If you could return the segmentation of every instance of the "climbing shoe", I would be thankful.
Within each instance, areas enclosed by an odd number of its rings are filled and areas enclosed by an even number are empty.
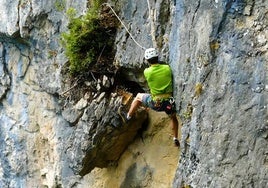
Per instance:
[[[175,148],[176,147],[180,147],[180,144],[178,139],[176,138],[173,139],[174,143]]]
[[[124,111],[123,106],[120,106],[118,109],[118,113],[124,123],[128,123],[129,122],[131,118],[127,116],[127,112],[125,112],[125,109]]]

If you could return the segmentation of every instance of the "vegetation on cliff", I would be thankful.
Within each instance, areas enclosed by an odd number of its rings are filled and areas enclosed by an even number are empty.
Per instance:
[[[66,91],[62,93],[67,98],[72,98],[72,100],[76,101],[82,97],[86,92],[100,92],[110,90],[113,88],[113,76],[116,74],[117,70],[113,63],[115,54],[114,45],[116,30],[118,26],[118,21],[114,14],[111,12],[110,8],[104,5],[105,0],[95,0],[90,2],[89,7],[85,15],[78,17],[75,9],[73,8],[68,9],[67,13],[69,20],[68,29],[69,30],[61,34],[61,40],[62,44],[65,49],[65,53],[68,59],[68,61],[62,70],[62,74],[64,78],[65,86],[64,85]],[[97,86],[99,84],[99,80],[104,80],[107,75],[109,78],[109,86],[101,89]]]
[[[112,60],[113,62],[114,52],[113,47],[117,22],[109,12],[109,10],[103,6],[102,7],[103,0],[95,0],[91,2],[90,7],[85,15],[81,17],[76,17],[76,10],[70,8],[67,13],[70,21],[68,27],[68,32],[62,33],[62,43],[66,50],[66,55],[69,59],[69,63],[68,72],[73,75],[82,74],[89,71],[89,67],[93,71],[100,72],[99,68],[104,64],[109,65]]]

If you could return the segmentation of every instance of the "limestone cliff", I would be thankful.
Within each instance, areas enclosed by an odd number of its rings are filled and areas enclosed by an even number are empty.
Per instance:
[[[268,1],[241,0],[205,1],[154,0],[140,1],[114,0],[109,2],[127,27],[135,39],[143,47],[157,46],[161,53],[160,59],[168,62],[172,68],[174,76],[174,96],[176,100],[178,116],[181,120],[181,147],[179,151],[172,146],[168,119],[165,114],[141,109],[137,112],[135,119],[127,124],[123,123],[117,112],[120,106],[127,108],[133,96],[140,91],[148,91],[142,75],[143,68],[147,65],[143,62],[143,49],[136,44],[124,27],[118,26],[114,44],[115,54],[113,64],[118,70],[115,74],[93,73],[81,82],[70,82],[66,77],[64,69],[68,62],[64,50],[59,41],[61,33],[67,31],[68,27],[67,11],[72,7],[82,16],[87,11],[90,1],[54,0],[49,1],[19,0],[2,0],[0,4],[0,149],[0,187],[164,187],[268,187],[268,147],[267,96],[268,20]]]

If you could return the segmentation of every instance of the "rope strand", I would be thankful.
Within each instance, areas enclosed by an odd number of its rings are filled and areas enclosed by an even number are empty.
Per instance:
[[[103,4],[108,6],[112,11],[117,18],[124,27],[127,32],[135,43],[141,48],[145,50],[146,48],[141,45],[137,42],[133,36],[127,28],[123,22],[116,13],[109,3],[103,3]]]

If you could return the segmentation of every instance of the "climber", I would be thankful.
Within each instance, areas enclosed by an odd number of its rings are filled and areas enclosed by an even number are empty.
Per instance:
[[[172,130],[173,130],[173,137],[174,145],[178,147],[180,146],[178,139],[178,122],[176,114],[175,100],[172,96],[173,89],[172,80],[172,73],[171,69],[168,64],[164,64],[159,62],[158,57],[158,51],[154,48],[150,48],[145,50],[145,58],[147,62],[148,62],[150,66],[144,70],[144,75],[150,90],[150,94],[148,93],[138,93],[131,104],[130,108],[127,114],[121,114],[124,112],[119,107],[119,113],[122,118],[124,122],[128,122],[131,118],[139,106],[143,105],[156,111],[165,111],[168,116],[170,117]]]

